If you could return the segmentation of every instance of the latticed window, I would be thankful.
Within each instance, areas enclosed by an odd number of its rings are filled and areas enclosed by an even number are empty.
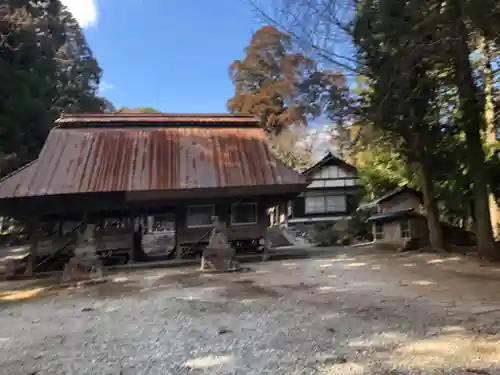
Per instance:
[[[332,213],[347,212],[347,200],[345,195],[332,194],[327,192],[316,192],[312,193],[307,193],[305,197],[305,213]]]
[[[257,213],[257,205],[254,203],[240,203],[236,204],[231,204],[231,224],[235,225],[242,224],[256,224],[258,220]]]
[[[409,238],[411,237],[411,233],[410,229],[409,220],[402,220],[400,223],[401,237],[404,238]]]
[[[380,222],[376,222],[374,226],[375,230],[375,235],[374,233],[375,239],[383,239],[384,237],[384,231],[383,224]]]
[[[198,205],[196,206],[189,206],[187,213],[187,227],[204,227],[211,226],[213,221],[213,217],[215,216],[215,212],[214,205]]]

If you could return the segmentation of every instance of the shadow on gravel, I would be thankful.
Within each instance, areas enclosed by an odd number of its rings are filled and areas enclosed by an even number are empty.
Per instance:
[[[253,280],[236,280],[230,284],[225,286],[225,292],[222,293],[222,296],[229,299],[244,299],[267,298],[279,298],[281,295],[276,290],[256,284]]]

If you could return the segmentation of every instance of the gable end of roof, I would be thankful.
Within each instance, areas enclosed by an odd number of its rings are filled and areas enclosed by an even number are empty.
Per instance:
[[[354,166],[337,157],[330,152],[328,154],[315,164],[306,170],[301,173],[304,175],[308,175],[320,169],[325,166],[331,165],[335,165],[340,167],[351,172],[357,173],[357,168]]]

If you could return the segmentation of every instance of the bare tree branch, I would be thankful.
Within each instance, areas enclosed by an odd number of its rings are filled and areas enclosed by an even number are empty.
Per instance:
[[[326,25],[334,25],[348,37],[347,27],[334,17],[332,17],[333,12],[332,7],[325,5],[320,9],[312,5],[308,8],[312,13],[305,15],[299,17],[300,11],[293,12],[291,3],[287,1],[285,5],[288,5],[287,12],[279,9],[276,12],[281,14],[287,21],[281,21],[272,16],[253,0],[244,0],[254,9],[262,20],[279,28],[288,34],[300,44],[313,51],[323,60],[356,75],[360,74],[359,61],[354,58],[336,53],[332,50],[332,44],[339,43],[340,39],[332,38],[330,35],[336,34]],[[315,19],[325,19],[321,26],[326,30],[319,31],[317,26],[313,27],[305,22],[305,18],[310,18]],[[300,10],[304,9],[310,5],[308,0],[297,0],[302,2],[299,7]],[[324,41],[321,46],[320,39]],[[333,2],[333,0],[324,0],[327,1]],[[281,8],[285,8],[284,4]],[[320,32],[323,35],[319,36]]]

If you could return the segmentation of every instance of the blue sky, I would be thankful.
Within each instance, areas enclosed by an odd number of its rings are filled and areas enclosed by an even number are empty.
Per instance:
[[[142,107],[153,107],[161,111],[179,113],[215,113],[226,112],[226,102],[233,94],[233,87],[228,75],[228,68],[233,60],[241,58],[253,32],[260,26],[250,6],[239,0],[63,0],[83,27],[89,44],[104,72],[101,92],[117,106]]]

